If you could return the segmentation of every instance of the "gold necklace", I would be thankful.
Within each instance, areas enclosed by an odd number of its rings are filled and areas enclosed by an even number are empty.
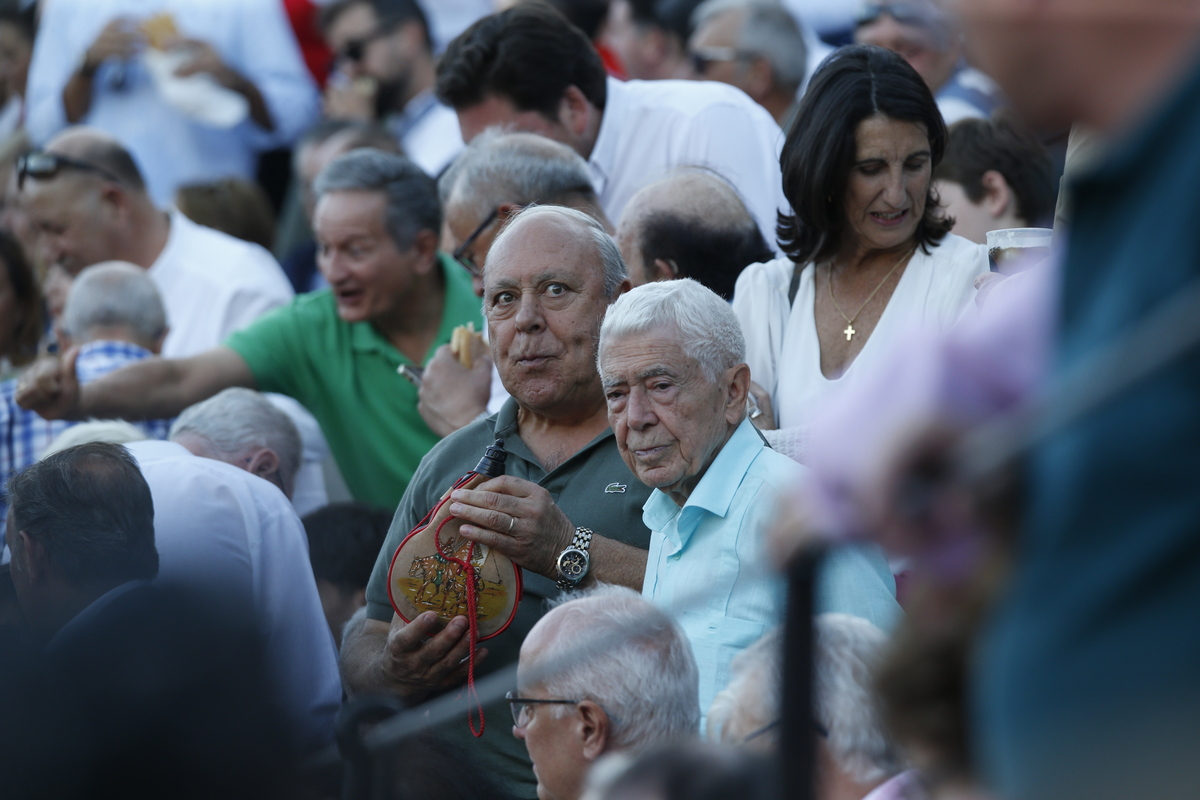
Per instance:
[[[900,265],[910,258],[915,251],[915,246],[906,251],[904,255],[897,261],[863,303],[853,316],[847,316],[838,304],[834,296],[832,285],[833,279],[832,262],[829,266],[828,285],[828,291],[830,299],[838,313],[847,321],[847,327],[841,332],[846,335],[846,339],[849,343],[857,332],[853,327],[853,323]]]

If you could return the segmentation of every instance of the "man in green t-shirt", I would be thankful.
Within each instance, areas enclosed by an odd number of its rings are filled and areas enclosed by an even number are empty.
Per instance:
[[[149,359],[80,388],[74,373],[74,350],[60,360],[46,360],[33,371],[16,399],[49,418],[167,418],[228,387],[239,386],[288,394],[303,403],[318,420],[353,496],[364,503],[395,508],[422,457],[439,440],[418,415],[416,388],[396,372],[401,365],[423,365],[459,324],[483,323],[467,272],[436,250],[442,219],[435,181],[405,158],[362,148],[337,159],[318,177],[314,227],[319,247],[318,264],[331,289],[302,296],[231,336],[225,345],[186,359]]]

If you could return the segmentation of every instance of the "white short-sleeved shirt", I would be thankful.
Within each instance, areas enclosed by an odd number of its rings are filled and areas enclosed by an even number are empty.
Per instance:
[[[820,370],[820,348],[814,316],[815,292],[814,271],[810,266],[802,271],[794,302],[788,306],[788,292],[794,266],[787,258],[748,266],[737,281],[733,304],[746,338],[747,358],[752,378],[770,394],[780,428],[805,430],[829,393],[838,387],[870,374],[891,352],[889,344],[914,327],[943,331],[955,322],[974,297],[974,278],[988,270],[986,247],[949,233],[928,256],[919,248],[909,262],[878,323],[856,359],[839,379],[827,379]],[[801,442],[799,448],[801,461],[807,447]]]
[[[178,211],[171,211],[168,242],[148,271],[163,298],[169,330],[161,355],[170,358],[187,357],[221,345],[228,335],[247,326],[268,311],[291,301],[294,291],[275,258],[262,247],[196,224]]]
[[[768,112],[735,87],[712,81],[663,80],[622,82],[608,78],[607,98],[597,139],[588,161],[596,191],[606,214],[616,225],[626,204],[637,191],[677,167],[690,166],[707,167],[718,173],[734,186],[759,224],[769,245],[774,247],[777,210],[789,208],[783,194],[779,155],[783,140],[782,132]]]
[[[108,132],[130,150],[142,171],[150,193],[158,205],[171,204],[178,186],[230,176],[254,179],[259,151],[290,144],[319,116],[317,89],[304,63],[280,0],[54,0],[45,4],[29,70],[25,129],[38,146],[68,125],[61,95],[83,54],[110,20],[126,16],[137,23],[159,13],[170,14],[181,36],[205,41],[213,47],[228,66],[247,78],[261,93],[275,126],[268,132],[247,119],[231,128],[212,127],[192,119],[163,99],[141,59],[104,62],[93,79],[91,107],[80,123]]]
[[[289,501],[275,485],[221,461],[194,456],[178,443],[146,440],[128,444],[150,488],[155,510],[155,539],[160,558],[159,582],[214,591],[235,610],[252,609],[263,640],[269,673],[279,690],[279,699],[296,732],[295,744],[306,753],[330,743],[342,694],[335,645],[323,612],[309,560],[306,533]]]

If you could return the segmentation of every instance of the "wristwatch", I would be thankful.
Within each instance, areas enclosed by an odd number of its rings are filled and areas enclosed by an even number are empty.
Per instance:
[[[573,539],[566,549],[561,552],[557,559],[556,566],[559,577],[556,584],[559,589],[565,591],[571,590],[581,582],[588,573],[590,564],[590,559],[588,550],[593,536],[593,531],[585,527],[576,527]]]

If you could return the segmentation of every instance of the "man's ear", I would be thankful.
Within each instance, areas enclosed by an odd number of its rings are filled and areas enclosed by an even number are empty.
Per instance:
[[[417,257],[413,268],[415,273],[419,275],[427,275],[437,267],[439,262],[437,256],[439,242],[437,233],[431,230],[425,229],[418,231],[409,252],[414,252]]]
[[[606,752],[611,733],[609,716],[600,705],[590,700],[584,700],[578,704],[580,742],[582,755],[589,761],[595,761]]]
[[[514,203],[502,203],[497,208],[498,213],[497,218],[500,228],[507,224],[510,219],[518,213],[523,210],[524,206]]]
[[[280,460],[278,455],[272,449],[264,448],[257,451],[251,458],[245,469],[252,474],[281,486],[281,479],[278,475]]]
[[[560,101],[558,112],[559,120],[574,139],[579,139],[587,134],[592,115],[598,112],[580,89],[573,85],[568,85]]]
[[[747,72],[746,93],[758,103],[769,94],[774,84],[773,72],[769,61],[761,56],[749,60],[745,65]]]
[[[727,372],[729,383],[726,400],[725,415],[727,422],[731,425],[738,425],[744,417],[745,413],[750,381],[750,370],[747,364],[743,363],[730,368]]]
[[[1010,209],[1015,200],[1011,188],[1002,174],[996,170],[988,170],[983,173],[980,180],[985,192],[982,203],[988,214],[994,218],[1003,217]]]
[[[170,331],[170,327],[164,327],[163,331],[148,349],[155,355],[161,355],[163,345]]]
[[[672,259],[663,259],[659,258],[654,260],[648,275],[651,282],[669,280],[673,280],[680,277],[680,273],[677,263]]]
[[[59,351],[64,353],[72,347],[74,342],[67,330],[59,324],[54,325],[55,338],[58,344]]]
[[[28,577],[28,583],[33,584],[38,583],[46,577],[47,565],[45,551],[40,541],[33,537],[23,530],[19,530],[14,538],[18,540],[10,544],[10,553],[12,557],[12,568],[22,570]]]

